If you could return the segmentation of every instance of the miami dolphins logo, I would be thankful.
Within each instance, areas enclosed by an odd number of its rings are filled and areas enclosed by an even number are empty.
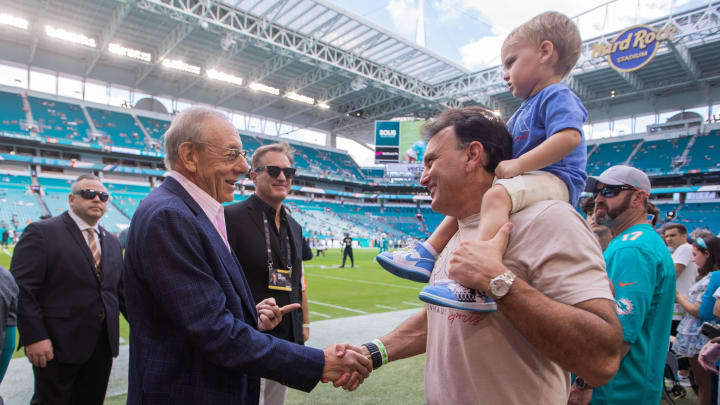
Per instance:
[[[618,316],[627,315],[633,312],[633,304],[630,300],[625,298],[621,298],[621,299],[615,301],[616,311],[616,312]]]

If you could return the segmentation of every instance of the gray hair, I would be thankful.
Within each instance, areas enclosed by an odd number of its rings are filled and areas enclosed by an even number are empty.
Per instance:
[[[170,126],[164,135],[164,148],[165,156],[164,160],[165,164],[168,169],[174,169],[178,159],[179,145],[185,142],[202,142],[205,138],[204,123],[211,118],[218,118],[229,123],[228,119],[221,113],[206,107],[191,107],[177,114],[173,119]]]
[[[84,180],[90,180],[100,182],[102,185],[102,180],[98,177],[92,174],[83,174],[76,178],[71,187],[71,190],[73,193],[79,191],[80,189],[79,183]]]
[[[265,145],[258,148],[253,152],[251,159],[251,164],[252,170],[258,169],[259,161],[263,155],[271,151],[283,153],[288,159],[292,167],[294,161],[293,154],[289,145],[287,142],[279,142],[273,144]]]

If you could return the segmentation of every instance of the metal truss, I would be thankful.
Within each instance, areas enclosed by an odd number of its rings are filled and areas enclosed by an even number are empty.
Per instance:
[[[183,21],[189,19],[200,20],[219,28],[240,34],[264,43],[273,48],[273,53],[282,50],[289,51],[296,57],[306,57],[338,68],[379,83],[413,97],[418,97],[429,101],[434,98],[433,86],[407,74],[403,74],[387,66],[379,64],[361,56],[367,46],[358,46],[351,52],[318,40],[315,36],[301,34],[274,23],[269,16],[261,17],[236,9],[226,4],[204,0],[140,0],[141,8],[167,15],[171,18]],[[286,4],[280,1],[276,3],[275,12]]]
[[[658,30],[668,24],[673,24],[677,30],[673,46],[661,45],[675,54],[680,61],[691,80],[700,86],[704,86],[703,82],[699,80],[698,71],[693,62],[687,49],[690,44],[712,40],[720,38],[720,3],[717,2],[704,7],[656,20],[647,24]],[[501,66],[496,66],[447,81],[435,87],[434,92],[436,100],[447,100],[469,95],[498,93],[504,90],[504,83],[502,79],[503,70]],[[582,73],[610,67],[605,58],[592,58],[592,50],[595,45],[603,43],[620,33],[619,31],[583,42],[581,56],[573,73]],[[636,90],[646,89],[645,85],[634,75],[621,74],[628,84]],[[582,94],[593,98],[593,94],[577,80],[571,81],[570,87]]]
[[[334,69],[328,66],[322,65],[323,67],[311,70],[289,81],[286,87],[286,92],[300,92],[302,89],[326,79],[335,74]],[[254,108],[251,113],[254,113],[262,110],[274,104],[280,100],[278,99],[274,99]],[[321,102],[327,102],[328,100],[321,99]]]
[[[294,62],[297,59],[291,55],[287,55],[287,51],[282,53],[275,55],[269,59],[265,60],[262,64],[252,71],[247,76],[247,83],[258,82],[262,82],[263,79],[274,73],[279,71]],[[221,104],[247,90],[243,87],[238,89],[230,89],[219,96],[218,104]]]
[[[155,59],[153,63],[142,66],[137,75],[134,87],[138,87],[143,80],[195,29],[198,25],[197,22],[203,19],[207,10],[204,6],[204,2],[197,2],[193,5],[193,9],[198,14],[180,14],[167,11],[168,16],[180,22],[175,27],[160,43],[153,53]],[[152,7],[147,5],[144,1],[139,1],[137,7],[145,9],[152,9]]]
[[[97,49],[91,60],[88,64],[85,70],[85,78],[90,74],[103,53],[114,37],[116,32],[136,4],[136,0],[128,0],[127,2],[118,4],[115,9],[108,24],[100,36],[100,45]]]
[[[375,120],[397,117],[398,116],[409,111],[417,110],[418,105],[411,100],[403,98],[399,98],[391,103],[376,106],[366,110],[362,120],[352,120],[351,117],[343,117],[338,120],[333,129],[334,132],[346,131],[360,126],[373,124]]]

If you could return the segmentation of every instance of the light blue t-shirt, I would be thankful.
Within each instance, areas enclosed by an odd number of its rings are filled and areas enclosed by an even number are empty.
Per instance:
[[[616,310],[623,329],[624,342],[631,344],[629,351],[622,361],[615,377],[607,384],[593,390],[591,405],[629,404],[638,405],[656,405],[660,402],[665,364],[667,356],[670,330],[675,298],[675,270],[671,255],[661,239],[649,224],[641,224],[632,226],[612,240],[604,253],[607,272],[615,290]]]
[[[580,144],[568,155],[560,161],[541,169],[554,174],[566,183],[569,192],[571,205],[576,205],[580,195],[584,190],[587,177],[585,170],[587,162],[587,153],[586,144],[583,133],[583,124],[589,115],[578,97],[566,85],[558,83],[546,87],[523,102],[507,123],[507,127],[513,138],[513,158],[515,159],[540,145],[544,141],[556,133],[569,128],[576,129],[582,135]]]

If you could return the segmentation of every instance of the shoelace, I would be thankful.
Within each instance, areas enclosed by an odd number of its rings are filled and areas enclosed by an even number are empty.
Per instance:
[[[474,289],[470,289],[460,285],[457,283],[453,289],[454,294],[455,294],[458,301],[463,302],[475,302],[476,298],[476,293]]]

